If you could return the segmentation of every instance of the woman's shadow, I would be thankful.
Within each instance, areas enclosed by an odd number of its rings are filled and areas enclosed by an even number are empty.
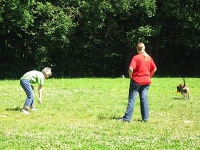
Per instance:
[[[21,111],[21,108],[19,107],[15,107],[17,108],[6,108],[6,111]]]

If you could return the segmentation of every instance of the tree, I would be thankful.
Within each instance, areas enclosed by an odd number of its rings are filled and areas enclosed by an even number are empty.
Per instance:
[[[161,29],[159,33],[155,39],[155,43],[156,47],[155,48],[157,56],[156,55],[157,62],[159,65],[160,71],[160,75],[165,74],[176,76],[181,76],[179,75],[185,76],[185,75],[189,76],[193,76],[198,74],[200,66],[194,64],[198,64],[199,60],[192,56],[196,54],[199,46],[200,38],[196,35],[198,35],[200,31],[200,27],[199,23],[200,17],[198,8],[200,4],[198,0],[186,1],[165,1],[165,2],[158,0],[157,3],[157,11],[154,20],[156,20]],[[160,50],[160,55],[159,53]]]
[[[0,24],[2,26],[1,35],[1,51],[2,57],[1,61],[5,64],[1,66],[3,70],[8,70],[7,76],[9,77],[9,72],[13,72],[14,69],[22,65],[24,70],[33,69],[40,69],[47,65],[52,65],[51,62],[52,59],[59,59],[61,56],[54,55],[56,50],[58,54],[60,50],[63,51],[63,47],[68,45],[69,41],[69,37],[72,32],[75,25],[72,21],[72,17],[67,11],[55,6],[48,2],[43,3],[33,0],[23,1],[13,0],[8,1],[2,1],[1,21]],[[59,43],[62,48],[57,49]]]
[[[157,75],[171,75],[175,76],[184,75],[198,75],[200,72],[199,67],[200,61],[197,56],[199,48],[200,39],[199,37],[200,27],[199,23],[200,17],[198,9],[200,5],[198,0],[175,1],[147,0],[73,0],[60,0],[56,1],[50,0],[19,0],[0,0],[0,24],[1,28],[0,33],[0,70],[1,68],[0,78],[15,77],[19,78],[23,72],[32,69],[41,69],[45,66],[51,66],[54,72],[54,77],[118,77],[122,74],[126,74],[130,60],[134,54],[136,54],[135,46],[140,41],[145,43],[147,52],[154,58],[158,67]]]

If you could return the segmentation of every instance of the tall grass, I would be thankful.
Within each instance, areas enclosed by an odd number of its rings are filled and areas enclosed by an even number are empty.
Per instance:
[[[45,149],[52,150],[56,150],[60,149],[67,150],[87,150],[117,150],[141,150],[170,149],[195,150],[200,149],[200,107],[199,78],[186,78],[186,82],[190,89],[191,96],[190,100],[182,99],[181,95],[176,93],[176,86],[183,81],[181,78],[153,78],[149,91],[150,119],[148,123],[139,122],[138,119],[141,119],[139,101],[138,97],[135,104],[135,109],[131,123],[119,122],[114,118],[123,117],[127,104],[127,100],[129,84],[129,79],[125,79],[119,78],[115,79],[97,78],[82,78],[78,79],[49,79],[45,81],[45,85],[43,89],[43,104],[39,105],[37,101],[38,95],[35,87],[35,103],[38,110],[27,115],[21,113],[20,111],[24,103],[26,95],[20,86],[18,80],[4,80],[0,81],[0,149],[5,150],[41,150]]]

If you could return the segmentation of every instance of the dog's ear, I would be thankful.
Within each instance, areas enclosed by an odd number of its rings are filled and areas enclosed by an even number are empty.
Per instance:
[[[177,93],[181,92],[180,91],[180,89],[178,85],[177,87]]]

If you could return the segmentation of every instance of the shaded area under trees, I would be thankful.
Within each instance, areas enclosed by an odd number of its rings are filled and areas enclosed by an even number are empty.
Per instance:
[[[196,0],[177,1],[173,2],[168,0],[164,2],[160,0],[155,1],[149,0],[110,0],[106,1],[102,0],[85,0],[87,1],[71,0],[67,1],[61,0],[56,1],[48,0],[7,0],[0,0],[0,24],[1,28],[0,33],[0,79],[9,78],[18,78],[25,72],[34,69],[40,70],[46,66],[52,67],[54,77],[118,77],[122,74],[127,74],[127,69],[131,58],[136,52],[135,47],[138,41],[143,41],[146,45],[146,50],[154,59],[158,67],[157,76],[193,76],[198,77],[200,74],[200,61],[197,57],[200,49],[200,26],[199,22],[200,18],[199,10],[200,2]]]

